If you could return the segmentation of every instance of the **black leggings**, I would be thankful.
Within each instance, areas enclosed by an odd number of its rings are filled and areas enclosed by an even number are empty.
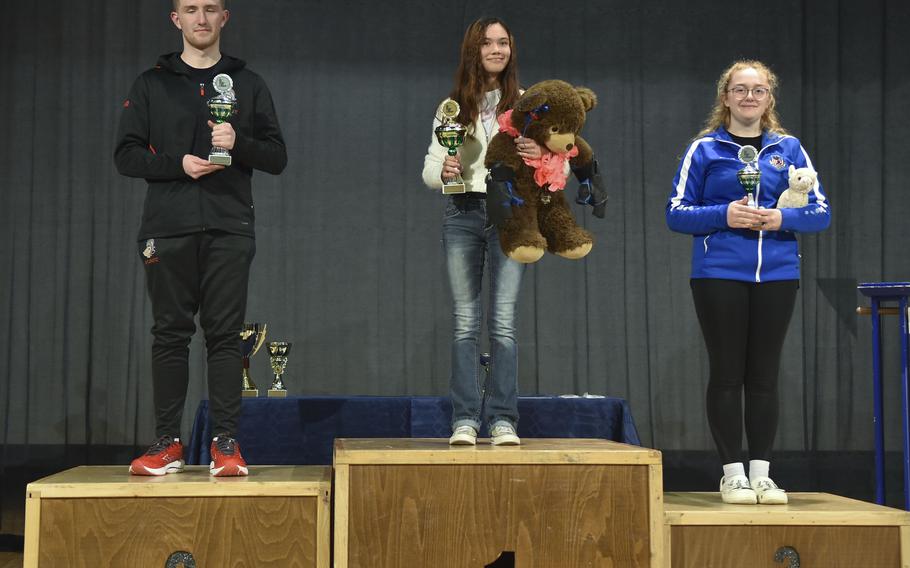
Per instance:
[[[725,464],[742,461],[743,390],[745,394],[745,427],[750,459],[769,460],[778,422],[778,377],[782,347],[793,310],[798,284],[797,280],[756,283],[717,279],[692,279],[690,283],[697,313],[709,355],[710,375],[706,399],[707,418],[720,456]]]

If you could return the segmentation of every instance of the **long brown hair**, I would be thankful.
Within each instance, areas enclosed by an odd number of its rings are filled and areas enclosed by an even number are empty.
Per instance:
[[[511,53],[508,63],[498,78],[502,96],[496,110],[497,114],[501,114],[512,107],[519,96],[516,43],[512,33],[503,21],[494,17],[477,19],[467,28],[461,47],[460,61],[454,77],[454,86],[449,97],[460,104],[460,113],[457,120],[470,128],[478,117],[480,104],[485,95],[487,76],[480,55],[487,28],[495,24],[501,25],[508,35]]]
[[[766,130],[773,133],[784,135],[789,133],[782,126],[775,108],[776,104],[775,94],[778,86],[778,79],[768,66],[758,60],[741,60],[733,63],[720,75],[717,84],[717,94],[714,107],[703,128],[695,138],[699,138],[720,128],[729,126],[731,114],[729,108],[724,104],[731,79],[734,73],[745,69],[752,68],[766,76],[770,90],[768,106],[760,120],[760,124],[762,131]]]

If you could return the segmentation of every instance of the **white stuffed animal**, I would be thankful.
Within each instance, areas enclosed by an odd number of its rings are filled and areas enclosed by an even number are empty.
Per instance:
[[[797,168],[790,164],[788,171],[789,187],[780,195],[776,208],[798,208],[808,205],[808,193],[815,185],[817,178],[817,173],[809,167]]]

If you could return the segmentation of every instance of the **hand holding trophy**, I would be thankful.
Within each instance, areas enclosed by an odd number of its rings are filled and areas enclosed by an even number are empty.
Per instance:
[[[207,105],[215,122],[219,124],[224,123],[236,113],[238,104],[233,89],[233,82],[230,76],[222,73],[213,78],[213,85],[218,94],[208,100]],[[213,146],[208,157],[210,163],[226,166],[230,166],[233,161],[230,152],[224,148]]]
[[[242,397],[257,397],[260,393],[249,373],[250,357],[256,354],[262,345],[266,337],[267,324],[253,323],[244,323],[242,331],[240,333],[241,344],[242,370]]]
[[[746,166],[737,172],[737,176],[738,180],[743,187],[748,197],[748,206],[754,208],[757,206],[754,195],[756,188],[760,184],[761,172],[757,166],[758,151],[752,145],[746,145],[741,147],[737,155],[738,159]]]
[[[440,107],[441,115],[441,125],[434,130],[439,144],[447,148],[449,156],[455,156],[459,147],[464,144],[467,129],[455,120],[461,111],[458,102],[448,98]],[[442,188],[442,194],[448,194],[465,193],[466,188],[464,183],[459,174],[456,179],[445,182]]]
[[[289,342],[269,342],[268,347],[271,367],[274,374],[274,378],[271,387],[268,391],[268,397],[276,397],[283,398],[287,396],[287,391],[283,383],[282,376],[286,368],[288,360],[288,355],[291,345]]]

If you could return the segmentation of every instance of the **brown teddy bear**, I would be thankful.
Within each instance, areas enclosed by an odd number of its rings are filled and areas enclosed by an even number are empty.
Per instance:
[[[603,217],[606,199],[591,147],[578,135],[585,122],[586,112],[595,107],[597,100],[595,94],[585,87],[575,87],[560,80],[549,80],[535,84],[525,91],[512,109],[499,116],[499,133],[491,140],[484,163],[490,170],[487,192],[488,216],[498,226],[500,244],[504,253],[518,262],[533,263],[540,259],[546,251],[571,259],[579,259],[588,254],[593,246],[592,234],[577,225],[563,194],[569,169],[573,171],[581,182],[577,202],[592,204],[596,216]],[[535,161],[518,156],[514,138],[520,135],[530,138],[551,151]]]

